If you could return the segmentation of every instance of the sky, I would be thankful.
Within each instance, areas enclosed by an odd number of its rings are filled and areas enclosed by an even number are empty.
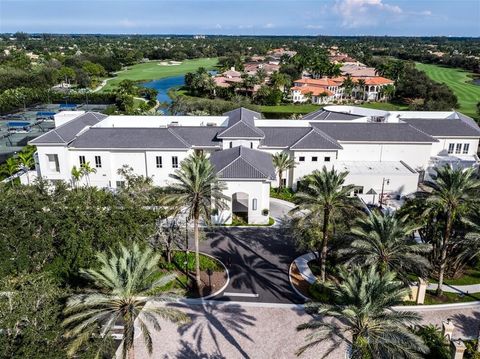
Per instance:
[[[0,0],[0,32],[84,33],[134,34],[279,35],[359,35],[422,36],[480,36],[480,0],[283,0],[187,0]]]

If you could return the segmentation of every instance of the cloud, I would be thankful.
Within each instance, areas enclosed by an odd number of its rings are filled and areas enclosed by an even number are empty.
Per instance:
[[[318,24],[312,25],[314,24],[308,24],[310,25],[306,25],[305,28],[308,29],[322,29],[325,27],[322,25]]]
[[[222,29],[222,25],[217,23],[214,27],[217,29]]]
[[[120,26],[126,28],[131,28],[136,26],[138,25],[134,22],[128,19],[124,19],[119,22],[119,24]]]
[[[253,28],[253,25],[249,24],[250,25],[238,25],[237,28],[240,29],[249,29]]]
[[[270,29],[275,27],[276,26],[272,23],[268,23],[264,25],[263,28]]]
[[[376,25],[380,19],[387,17],[391,18],[402,14],[403,10],[398,6],[385,3],[381,0],[337,0],[334,6],[334,10],[342,19],[342,26],[352,28]]]

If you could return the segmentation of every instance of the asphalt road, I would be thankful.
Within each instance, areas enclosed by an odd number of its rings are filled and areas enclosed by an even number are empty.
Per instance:
[[[201,242],[201,251],[213,255],[228,266],[230,278],[230,282],[223,294],[216,297],[215,299],[226,301],[238,301],[278,303],[303,303],[302,299],[293,291],[289,281],[288,272],[291,262],[299,255],[288,233],[288,229],[278,227],[224,228],[211,229],[206,234],[206,239]]]

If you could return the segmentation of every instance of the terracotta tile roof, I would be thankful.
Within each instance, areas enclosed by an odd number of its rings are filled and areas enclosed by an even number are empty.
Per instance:
[[[314,96],[318,96],[322,94],[323,93],[327,94],[328,96],[332,96],[335,94],[334,93],[325,88],[321,87],[305,86],[299,86],[301,87],[295,86],[297,87],[292,87],[291,90],[298,91],[305,95],[305,94],[310,93]]]
[[[343,81],[343,78],[335,78],[333,79],[329,78],[313,79],[307,78],[303,78],[301,79],[295,80],[294,83],[299,83],[307,85],[320,86],[336,86],[340,85]]]

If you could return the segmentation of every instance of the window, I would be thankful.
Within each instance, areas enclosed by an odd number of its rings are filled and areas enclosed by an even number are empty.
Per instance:
[[[172,168],[178,168],[178,157],[176,156],[172,156]]]
[[[102,167],[101,156],[95,156],[95,166],[96,168],[100,168]]]
[[[125,184],[125,181],[116,181],[116,188],[124,188]]]
[[[312,162],[317,162],[318,161],[318,157],[317,156],[313,156],[312,158]]]
[[[160,156],[156,156],[156,168],[162,168],[162,157]]]
[[[250,142],[250,148],[253,149],[253,142]]]
[[[257,210],[257,200],[255,197],[252,201],[252,210]]]
[[[328,157],[324,157],[324,162],[330,162],[331,158],[332,157],[326,156]]]
[[[456,154],[460,154],[461,152],[462,145],[463,144],[460,143],[456,144],[455,152]]]
[[[51,172],[60,172],[59,165],[58,155],[56,154],[47,154],[48,165]]]
[[[79,156],[79,162],[80,166],[85,165],[86,161],[85,156]]]
[[[468,154],[469,148],[469,144],[467,143],[463,145],[463,154]]]
[[[353,195],[363,194],[363,190],[364,190],[363,186],[356,186],[354,189],[353,193],[355,194]]]
[[[304,156],[300,156],[299,159],[300,163],[301,162],[305,161],[305,157]]]
[[[286,187],[285,186],[287,185],[286,180],[285,178],[282,178],[282,182],[281,180],[282,184],[282,186]]]
[[[230,142],[229,144],[229,148],[232,148],[233,146],[233,142]]]
[[[453,154],[455,145],[456,144],[450,143],[448,149],[448,154]]]

